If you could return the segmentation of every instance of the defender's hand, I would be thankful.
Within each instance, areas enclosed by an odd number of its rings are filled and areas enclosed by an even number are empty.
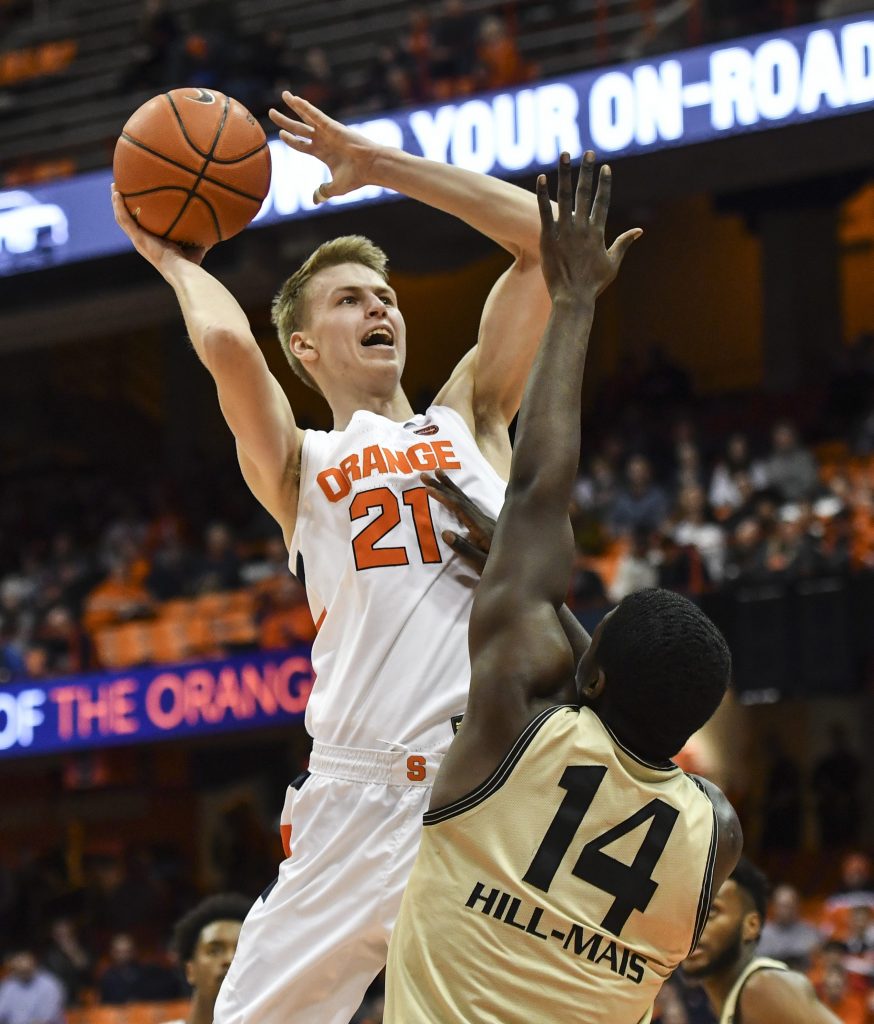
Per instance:
[[[558,218],[554,217],[545,175],[538,176],[536,189],[541,218],[541,262],[544,278],[553,301],[559,298],[597,297],[615,278],[624,257],[631,245],[642,233],[640,228],[631,229],[618,237],[608,251],[605,246],[605,226],[609,207],[613,174],[606,164],[601,169],[595,198],[589,213],[594,174],[595,154],[588,150],[584,155],[577,185],[575,203],[569,153],[562,153],[559,161],[557,198]]]
[[[204,247],[182,246],[152,234],[141,227],[127,209],[121,193],[112,184],[112,205],[116,221],[132,242],[137,252],[163,274],[173,261],[181,259],[200,265],[208,249]]]
[[[453,531],[444,530],[441,535],[446,543],[480,573],[484,568],[494,532],[496,521],[484,512],[459,488],[455,485],[444,471],[438,469],[433,477],[423,473],[420,478],[426,486],[427,493],[451,512],[468,531],[467,537],[461,537]]]
[[[282,100],[300,119],[295,119],[273,108],[269,109],[269,117],[280,129],[280,139],[293,150],[314,156],[326,164],[332,174],[332,180],[321,185],[314,193],[313,202],[320,204],[333,197],[343,195],[371,182],[369,177],[372,165],[379,148],[375,143],[330,117],[303,98],[284,90]]]

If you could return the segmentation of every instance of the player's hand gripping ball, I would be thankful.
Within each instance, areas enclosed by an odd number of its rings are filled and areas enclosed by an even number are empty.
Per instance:
[[[149,232],[177,243],[209,247],[240,232],[257,214],[270,187],[271,160],[265,133],[250,112],[239,102],[215,90],[200,88],[180,88],[154,97],[137,109],[127,122],[115,147],[113,166],[115,186],[133,217]]]

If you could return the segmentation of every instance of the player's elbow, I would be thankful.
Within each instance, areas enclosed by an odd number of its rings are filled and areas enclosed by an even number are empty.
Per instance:
[[[221,377],[239,370],[241,366],[246,365],[259,349],[253,337],[221,326],[209,326],[201,334],[199,349],[202,360],[214,377]]]

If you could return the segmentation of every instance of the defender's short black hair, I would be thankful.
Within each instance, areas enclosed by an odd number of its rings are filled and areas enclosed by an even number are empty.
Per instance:
[[[252,899],[236,893],[222,893],[206,898],[179,920],[174,929],[173,944],[182,965],[192,959],[200,935],[204,928],[216,921],[221,920],[244,921],[252,904]]]
[[[655,760],[670,758],[681,749],[689,737],[710,718],[726,692],[731,673],[731,656],[724,637],[710,619],[691,601],[674,592],[662,589],[643,589],[624,598],[603,628],[596,657],[608,680],[604,699],[610,710],[610,722],[631,749]]]
[[[770,892],[770,886],[766,875],[745,856],[741,856],[736,866],[729,876],[748,897],[754,908],[758,912],[763,924],[765,920]]]

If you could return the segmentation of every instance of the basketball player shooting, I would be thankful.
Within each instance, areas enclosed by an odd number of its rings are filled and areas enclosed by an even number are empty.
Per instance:
[[[253,493],[279,524],[319,629],[312,656],[317,678],[305,719],[314,743],[309,772],[289,787],[281,825],[288,854],[274,886],[252,907],[216,1006],[215,1024],[347,1024],[386,958],[388,940],[415,855],[433,778],[466,704],[468,683],[467,624],[477,574],[442,541],[441,530],[454,522],[421,484],[419,472],[444,469],[492,515],[500,509],[511,455],[508,434],[550,307],[539,263],[539,216],[535,196],[508,183],[377,146],[304,101],[284,94],[299,118],[271,112],[287,144],[325,162],[333,177],[318,196],[338,195],[369,183],[384,185],[455,215],[505,247],[513,258],[486,301],[477,342],[462,359],[430,408],[417,416],[400,386],[408,339],[382,251],[362,237],[336,238],[319,247],[282,286],[272,308],[280,342],[296,374],[325,397],[333,411],[333,432],[301,431],[284,391],[269,371],[243,310],[223,285],[200,266],[205,250],[183,249],[140,230],[116,191],[112,198],[117,222],[176,292],[194,350],[214,379],[222,411],[235,439],[242,474]],[[450,310],[445,331],[454,332]]]
[[[628,597],[600,623],[578,663],[559,612],[570,580],[574,542],[568,512],[580,451],[581,386],[596,297],[613,279],[638,230],[624,233],[607,250],[604,239],[612,175],[603,167],[593,205],[594,154],[584,156],[575,202],[568,154],[559,163],[557,222],[554,217],[543,175],[538,181],[543,272],[552,298],[552,313],[522,401],[506,496],[472,607],[469,631],[471,682],[467,712],[438,775],[419,850],[389,948],[385,1022],[523,1023],[573,1020],[594,1024],[635,1024],[648,1020],[660,985],[693,948],[706,920],[712,889],[721,885],[738,858],[742,841],[739,823],[726,798],[710,783],[687,776],[669,759],[718,707],[730,677],[730,657],[724,638],[690,601],[666,591],[649,590]],[[461,553],[483,541],[475,535],[458,545]],[[441,499],[451,504],[453,491],[444,487]],[[428,485],[437,497],[445,480]]]

